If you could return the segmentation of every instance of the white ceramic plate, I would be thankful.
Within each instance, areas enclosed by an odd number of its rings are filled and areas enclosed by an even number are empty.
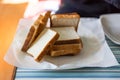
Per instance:
[[[115,43],[120,45],[120,14],[119,13],[117,14],[108,14],[100,16],[100,20],[103,27],[105,33],[108,38]]]

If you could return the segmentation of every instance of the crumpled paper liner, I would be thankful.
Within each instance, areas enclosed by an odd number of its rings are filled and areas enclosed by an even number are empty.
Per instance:
[[[42,61],[38,62],[35,61],[32,57],[25,53],[21,51],[21,48],[28,32],[31,24],[32,24],[34,20],[26,19],[21,19],[18,25],[18,30],[17,28],[16,34],[12,43],[9,49],[4,58],[6,62],[13,65],[17,67],[33,69],[68,69],[76,68],[87,67],[108,67],[118,65],[118,63],[112,52],[109,47],[105,40],[104,34],[103,30],[99,21],[99,19],[89,18],[81,18],[79,26],[77,31],[81,38],[83,42],[83,48],[82,50],[78,55],[74,56],[69,56],[55,57],[51,57],[47,55],[44,57]]]

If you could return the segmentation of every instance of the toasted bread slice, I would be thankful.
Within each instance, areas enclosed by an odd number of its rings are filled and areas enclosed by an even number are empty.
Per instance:
[[[70,43],[72,44],[68,44],[54,45],[52,46],[50,52],[49,50],[49,54],[52,56],[56,56],[67,55],[71,54],[69,55],[74,55],[80,53],[80,52],[83,47],[82,41],[78,43],[72,43],[74,44]]]
[[[83,44],[82,43],[79,43],[75,44],[67,44],[55,45],[52,46],[51,50],[56,50],[54,51],[58,50],[62,50],[73,49],[82,49],[83,48]]]
[[[78,25],[80,18],[79,14],[75,13],[70,13],[72,14],[52,14],[50,18],[51,20],[51,27],[69,27],[74,26],[75,30],[77,30],[78,26]]]
[[[50,28],[52,29],[59,33],[60,35],[60,36],[56,42],[55,41],[55,45],[64,44],[70,44],[77,43],[81,42],[80,36],[78,35],[74,28],[75,27],[53,27],[55,28]]]
[[[76,55],[80,53],[81,49],[67,49],[63,50],[53,51],[51,51],[50,56],[54,57],[59,56],[74,55]]]
[[[46,26],[48,18],[50,17],[50,11],[46,12],[44,15],[40,15],[35,21],[31,27],[25,41],[23,45],[21,50],[25,52],[26,52],[29,47],[30,47],[33,42],[37,37],[43,30]]]
[[[59,35],[58,33],[50,29],[46,29],[48,28],[44,29],[34,42],[33,42],[31,47],[27,50],[27,53],[33,56],[36,61],[41,61],[41,60],[45,54],[49,51],[51,45],[52,46],[54,44],[57,39],[58,39]]]
[[[83,47],[82,41],[80,37],[75,30],[75,28],[73,27],[53,27],[55,28],[50,28],[52,29],[59,33],[60,37],[58,39],[52,47],[50,51],[49,52],[50,55],[53,56],[70,55],[68,54],[72,55],[73,53],[73,55],[79,53]]]

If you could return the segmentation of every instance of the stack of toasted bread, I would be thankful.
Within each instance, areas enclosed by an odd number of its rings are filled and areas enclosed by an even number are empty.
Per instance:
[[[82,48],[83,47],[82,42],[79,35],[78,35],[76,31],[77,31],[78,24],[80,19],[80,17],[77,13],[65,14],[52,14],[52,16],[50,11],[47,11],[44,15],[40,15],[35,21],[31,27],[24,43],[21,50],[28,53],[29,54],[33,56],[36,61],[40,61],[44,56],[45,54],[49,53],[50,56],[57,56],[70,55],[74,55],[79,54]],[[50,19],[50,24],[51,22],[50,28],[46,27],[46,25],[48,21],[49,17]]]

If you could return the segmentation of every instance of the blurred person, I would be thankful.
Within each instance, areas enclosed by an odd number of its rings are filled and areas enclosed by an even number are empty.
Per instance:
[[[80,14],[81,17],[98,17],[103,14],[114,13],[120,13],[120,0],[61,0],[61,4],[59,9],[56,13],[56,14],[65,13],[78,12],[76,13]]]

